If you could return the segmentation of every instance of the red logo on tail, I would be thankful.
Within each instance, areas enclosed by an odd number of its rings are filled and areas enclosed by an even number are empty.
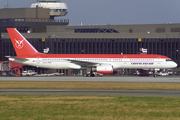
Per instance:
[[[17,40],[15,39],[16,42],[15,45],[18,49],[20,49],[24,46],[23,41],[25,40]]]

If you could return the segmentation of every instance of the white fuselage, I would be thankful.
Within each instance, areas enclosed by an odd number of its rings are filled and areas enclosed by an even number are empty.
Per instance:
[[[118,69],[122,68],[127,69],[146,69],[157,68],[162,69],[173,68],[177,66],[177,65],[175,62],[171,61],[167,61],[167,59],[154,59],[150,58],[146,59],[147,58],[142,59],[132,58],[125,59],[109,58],[67,58],[69,59],[65,58],[27,58],[29,61],[22,62],[18,60],[15,59],[14,62],[17,62],[32,66],[44,68],[55,69],[84,69],[82,68],[87,67],[89,66],[85,66],[83,67],[74,63],[68,60],[75,60],[84,62],[88,62],[98,64],[105,64],[112,65],[113,67],[113,69]]]

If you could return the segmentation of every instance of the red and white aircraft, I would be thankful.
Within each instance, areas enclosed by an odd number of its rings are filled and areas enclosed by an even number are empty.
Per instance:
[[[173,68],[177,67],[177,64],[168,57],[160,55],[150,54],[47,54],[39,53],[22,35],[14,28],[7,28],[7,30],[11,39],[13,45],[16,52],[17,56],[11,57],[13,56],[6,56],[11,61],[37,67],[53,69],[85,69],[90,72],[91,76],[94,76],[93,72],[96,71],[94,72],[105,74],[109,74],[116,73],[117,69],[164,69]]]

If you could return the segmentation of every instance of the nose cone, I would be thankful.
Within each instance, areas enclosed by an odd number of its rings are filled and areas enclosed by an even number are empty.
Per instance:
[[[174,68],[177,67],[177,63],[173,62],[172,62],[171,66]]]

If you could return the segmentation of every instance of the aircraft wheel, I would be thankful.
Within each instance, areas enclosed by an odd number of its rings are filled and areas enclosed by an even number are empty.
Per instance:
[[[93,74],[91,74],[91,77],[95,77],[95,75]]]

